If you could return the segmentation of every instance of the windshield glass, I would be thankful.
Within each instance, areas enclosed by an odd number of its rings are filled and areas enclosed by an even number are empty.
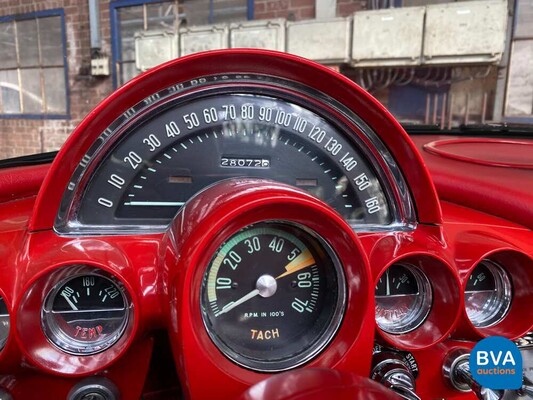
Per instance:
[[[300,55],[328,66],[356,82],[379,100],[409,129],[419,125],[418,132],[434,132],[436,128],[449,131],[459,127],[480,126],[510,125],[530,126],[533,122],[533,2],[529,0],[491,0],[446,2],[442,0],[343,0],[329,1],[307,0],[177,0],[85,1],[73,6],[69,0],[35,2],[32,7],[21,1],[11,1],[0,9],[0,159],[57,151],[85,116],[105,97],[134,77],[160,63],[199,51],[239,47],[272,49]]]

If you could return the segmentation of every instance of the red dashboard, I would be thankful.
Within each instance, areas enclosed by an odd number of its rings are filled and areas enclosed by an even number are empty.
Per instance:
[[[294,399],[333,395],[337,398],[397,398],[391,388],[424,398],[474,399],[474,393],[457,388],[443,370],[453,350],[469,351],[479,339],[493,335],[518,340],[533,329],[533,198],[531,152],[532,140],[497,140],[423,136],[409,137],[396,120],[372,97],[348,79],[323,66],[290,55],[266,51],[230,50],[186,56],[155,68],[129,82],[96,107],[75,130],[51,164],[0,169],[0,343],[0,389],[16,399],[59,399],[80,399],[96,393],[108,398],[267,398]],[[393,363],[411,381],[399,388],[388,380],[385,369]]]

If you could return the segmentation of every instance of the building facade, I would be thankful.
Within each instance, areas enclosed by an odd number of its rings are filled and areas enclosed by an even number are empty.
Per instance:
[[[115,89],[140,73],[136,66],[134,37],[138,32],[158,30],[176,31],[184,27],[252,20],[284,19],[288,21],[302,21],[323,18],[348,17],[360,11],[396,6],[418,6],[430,3],[444,3],[439,0],[231,0],[98,0],[0,0],[0,159],[28,154],[57,150],[81,120],[103,99]],[[476,66],[443,66],[432,68],[359,68],[341,63],[334,67],[369,90],[404,121],[446,125],[503,120],[507,111],[509,117],[528,122],[533,115],[533,78],[526,72],[533,57],[533,33],[529,22],[533,13],[527,0],[517,0],[518,7],[522,7],[520,21],[511,15],[512,35],[500,65]],[[511,52],[521,52],[514,66],[518,71],[512,94],[505,89],[510,85],[509,71],[513,71]],[[105,70],[101,73],[94,73],[93,64],[96,59]],[[517,108],[508,98],[518,95]],[[509,8],[513,11],[516,4],[512,1]]]

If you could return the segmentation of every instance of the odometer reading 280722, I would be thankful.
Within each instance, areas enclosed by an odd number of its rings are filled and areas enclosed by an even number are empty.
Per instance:
[[[378,173],[382,168],[354,137],[349,128],[315,102],[308,102],[296,92],[290,94],[271,88],[261,88],[257,85],[248,87],[213,87],[162,101],[160,96],[138,109],[130,121],[123,115],[124,121],[115,128],[109,128],[102,136],[103,146],[91,156],[87,156],[85,164],[91,165],[91,159],[100,157],[99,166],[93,169],[85,181],[81,171],[77,183],[74,175],[69,192],[83,191],[79,204],[68,205],[78,197],[67,194],[64,198],[58,221],[78,227],[113,227],[166,226],[184,203],[203,188],[221,180],[234,177],[250,177],[271,179],[301,188],[315,195],[333,207],[354,226],[362,225],[385,226],[398,221],[395,209],[390,207],[391,196],[384,187],[389,187],[384,174]],[[109,138],[117,137],[113,145],[104,145]]]
[[[309,360],[327,345],[337,330],[343,315],[345,298],[345,287],[341,265],[327,245],[317,236],[297,226],[279,223],[260,223],[245,228],[228,239],[220,248],[211,261],[204,276],[201,297],[203,319],[209,335],[215,344],[227,357],[244,366],[261,371],[277,371],[295,367]]]

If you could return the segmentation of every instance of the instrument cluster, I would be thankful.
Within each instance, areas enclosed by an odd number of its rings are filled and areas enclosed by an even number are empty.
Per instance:
[[[0,267],[0,361],[5,371],[18,370],[25,363],[56,382],[58,390],[48,397],[84,392],[83,379],[108,379],[119,390],[139,399],[143,381],[136,374],[149,374],[154,332],[164,330],[168,336],[174,364],[186,395],[192,398],[236,397],[269,375],[301,367],[337,369],[368,377],[378,354],[393,353],[415,369],[424,368],[439,375],[445,355],[461,341],[469,345],[488,335],[518,338],[533,328],[527,311],[533,295],[533,261],[529,230],[439,200],[421,156],[402,128],[379,103],[352,82],[329,69],[291,55],[251,50],[231,50],[187,56],[149,71],[115,92],[81,123],[53,163],[36,199],[18,199],[20,219],[0,218],[0,240],[11,241],[0,253],[18,271]],[[429,397],[463,396],[443,381],[433,384],[421,374],[418,391]],[[23,377],[9,389],[23,397],[27,394]],[[457,216],[478,222],[475,229]],[[126,371],[141,381],[130,384]],[[20,249],[20,254],[11,254],[7,247]]]

